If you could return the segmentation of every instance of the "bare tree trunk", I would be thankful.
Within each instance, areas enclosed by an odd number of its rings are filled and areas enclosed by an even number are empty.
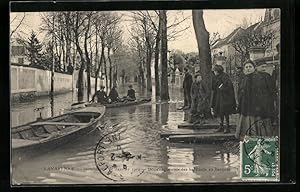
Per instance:
[[[79,42],[76,42],[77,51],[79,52],[81,58],[81,62],[78,75],[78,101],[82,101],[83,100],[84,92],[84,76],[85,62],[84,58],[83,53],[80,47]]]
[[[212,76],[211,69],[212,66],[211,61],[211,55],[209,41],[209,34],[206,29],[205,26],[203,18],[203,10],[194,10],[192,11],[193,23],[197,41],[199,54],[200,62],[200,73],[203,79],[204,84],[206,87],[208,91],[208,95],[210,95],[211,89],[211,80]]]
[[[148,46],[146,54],[146,63],[147,71],[146,75],[147,81],[147,89],[150,91],[152,91],[152,87],[151,72],[151,64],[152,54],[151,47]]]
[[[112,76],[112,64],[110,56],[110,50],[111,50],[108,46],[108,51],[107,55],[108,55],[109,69],[109,82],[110,80],[109,85],[109,87],[111,90],[113,81]]]
[[[86,61],[86,65],[87,79],[87,98],[89,101],[89,97],[91,92],[91,81],[90,77],[91,69],[91,62],[90,57],[88,52],[87,43],[88,36],[90,28],[90,24],[91,16],[89,16],[88,19],[87,30],[86,28],[85,34],[84,45]]]
[[[155,91],[156,96],[160,96],[160,87],[159,70],[159,54],[160,48],[159,50],[160,43],[161,27],[161,23],[160,21],[162,20],[159,20],[159,24],[158,31],[156,36],[155,49],[155,62],[154,66],[155,74]]]
[[[162,25],[161,26],[161,68],[162,72],[161,81],[161,100],[169,100],[168,81],[168,68],[167,53],[168,49],[167,38],[167,21],[166,10],[160,10],[159,13],[159,18]]]
[[[96,37],[95,36],[96,40],[95,43],[96,48],[95,63],[95,69],[96,67],[95,72],[95,92],[96,94],[98,84],[97,83],[100,69],[101,63],[98,63],[99,54],[98,51],[98,28],[96,24],[96,35],[95,33]]]
[[[108,82],[107,69],[106,59],[104,53],[103,55],[104,69],[105,74],[106,86],[107,91],[108,89]]]
[[[71,27],[70,24],[71,26],[70,21],[70,14],[71,13],[67,12],[66,21],[66,61],[69,65],[71,62],[71,43],[70,36],[71,38],[70,27]]]
[[[84,77],[83,75],[85,67],[85,60],[82,49],[81,50],[79,36],[78,31],[75,30],[74,33],[75,42],[76,48],[81,58],[81,62],[79,71],[78,76],[78,101],[82,101],[83,100],[84,92]],[[79,27],[79,15],[77,11],[75,25],[76,29],[80,28]]]

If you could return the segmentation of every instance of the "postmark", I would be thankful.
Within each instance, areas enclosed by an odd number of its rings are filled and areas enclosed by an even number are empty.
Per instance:
[[[94,155],[95,164],[100,174],[102,174],[106,179],[119,182],[126,181],[133,179],[135,179],[144,173],[146,171],[142,167],[142,161],[146,158],[141,154],[137,154],[131,151],[125,146],[129,143],[126,141],[124,131],[116,129],[102,136],[98,142],[95,148]]]
[[[277,136],[268,137],[264,136],[246,136],[242,142],[240,142],[240,156],[241,154],[240,161],[241,159],[240,165],[241,165],[240,169],[241,179],[251,181],[279,181],[279,145]]]

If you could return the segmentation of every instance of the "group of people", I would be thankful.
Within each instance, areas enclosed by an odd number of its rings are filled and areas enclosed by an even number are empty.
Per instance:
[[[103,104],[107,104],[120,102],[129,101],[134,101],[136,100],[135,91],[132,85],[129,85],[129,89],[127,93],[127,96],[121,97],[120,98],[116,86],[113,86],[108,96],[107,95],[104,89],[105,89],[105,86],[101,85],[100,88],[100,90],[96,91],[97,92],[93,95],[92,100],[94,102],[100,103]],[[95,97],[97,99],[95,102]]]
[[[235,98],[234,87],[229,75],[224,72],[224,68],[220,65],[215,65],[212,70],[213,74],[212,81],[212,90],[209,95],[208,89],[202,81],[202,76],[198,73],[194,76],[195,82],[187,67],[185,70],[185,75],[183,83],[184,95],[184,105],[183,109],[190,109],[191,115],[189,122],[194,124],[203,123],[204,118],[209,114],[213,116],[218,116],[220,120],[220,127],[216,130],[219,132],[230,133],[229,115],[238,113],[237,126],[235,136],[238,139],[243,140],[245,135],[273,136],[275,132],[272,127],[272,121],[275,117],[274,110],[274,104],[276,96],[276,91],[275,84],[271,76],[263,70],[263,67],[256,68],[260,65],[251,60],[249,60],[243,63],[243,73],[239,80],[237,91],[237,99]],[[210,107],[210,111],[206,110]]]

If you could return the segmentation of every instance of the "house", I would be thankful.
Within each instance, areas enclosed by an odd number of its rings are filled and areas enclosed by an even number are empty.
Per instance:
[[[10,60],[11,64],[24,65],[29,65],[30,63],[26,56],[26,50],[25,46],[20,43],[15,39],[11,39],[11,49]]]
[[[212,61],[213,65],[218,64],[218,65],[222,65],[225,71],[225,72],[230,73],[233,71],[234,67],[238,61],[237,58],[237,53],[234,48],[232,44],[237,37],[244,33],[245,29],[238,27],[231,33],[226,37],[224,39],[220,39],[212,48],[211,53],[212,51]]]
[[[238,52],[234,48],[232,44],[237,37],[244,34],[251,33],[254,31],[258,33],[260,32],[265,33],[272,31],[274,35],[271,42],[271,46],[259,57],[274,57],[278,52],[276,48],[280,43],[280,9],[269,8],[271,9],[266,9],[264,18],[263,20],[252,25],[245,29],[240,27],[236,28],[233,32],[223,39],[220,39],[211,49],[213,65],[217,64],[221,64],[224,68],[227,73],[233,72],[234,68],[240,66],[242,61]]]

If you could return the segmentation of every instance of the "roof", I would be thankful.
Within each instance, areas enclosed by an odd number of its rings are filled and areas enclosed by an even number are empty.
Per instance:
[[[213,49],[216,48],[218,48],[228,44],[234,40],[234,38],[244,31],[245,30],[240,27],[239,27],[237,28],[231,33],[226,37],[224,39],[220,39],[213,47]]]
[[[220,39],[212,48],[212,49],[217,48],[219,48],[225,45],[229,44],[235,40],[238,37],[243,34],[248,33],[255,31],[261,30],[262,28],[262,22],[258,22],[250,26],[246,29],[244,29],[240,27],[237,28],[231,33],[226,37],[224,39]]]

